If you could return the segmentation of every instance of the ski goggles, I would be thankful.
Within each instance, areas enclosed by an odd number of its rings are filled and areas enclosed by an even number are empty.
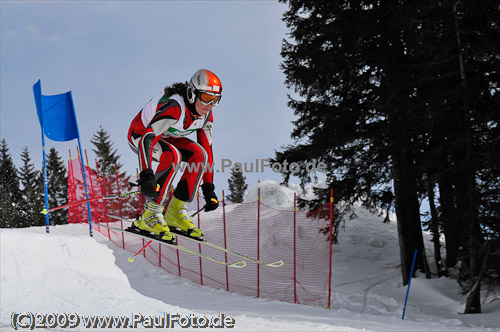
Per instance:
[[[199,93],[198,91],[198,98],[203,105],[208,105],[213,104],[214,106],[219,104],[221,97],[221,95],[220,94],[216,94],[209,92],[204,91],[200,91]]]

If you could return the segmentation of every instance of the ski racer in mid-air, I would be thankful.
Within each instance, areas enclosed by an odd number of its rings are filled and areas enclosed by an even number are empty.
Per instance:
[[[133,224],[141,230],[153,233],[163,240],[172,243],[176,241],[172,230],[197,239],[202,239],[204,233],[193,224],[187,212],[187,206],[193,199],[203,179],[201,186],[206,203],[204,211],[214,211],[218,206],[218,200],[214,190],[212,167],[213,163],[212,144],[213,106],[218,105],[221,98],[222,86],[218,77],[211,71],[201,68],[191,78],[189,82],[175,84],[168,86],[148,102],[134,118],[129,128],[128,137],[129,144],[138,155],[140,172],[139,179],[140,190],[146,197],[143,215]],[[163,210],[168,198],[168,191],[181,162],[186,162],[195,167],[186,167],[177,185],[172,198],[164,214]],[[196,132],[196,142],[185,136]],[[154,172],[152,168],[153,160],[160,163]]]

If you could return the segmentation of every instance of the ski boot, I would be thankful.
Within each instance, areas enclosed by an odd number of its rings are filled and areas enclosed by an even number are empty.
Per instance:
[[[185,202],[180,200],[173,196],[167,209],[165,213],[165,219],[172,232],[176,233],[193,238],[197,240],[203,240],[204,233],[193,224],[187,212],[187,207],[190,202]]]
[[[161,240],[172,244],[176,244],[175,240],[175,236],[170,230],[164,219],[163,214],[163,206],[148,200],[145,205],[144,212],[140,219],[138,218],[133,224],[134,227],[142,232],[147,232],[152,233],[157,236]]]

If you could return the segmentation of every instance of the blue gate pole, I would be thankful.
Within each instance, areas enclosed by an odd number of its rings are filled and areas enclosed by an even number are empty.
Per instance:
[[[404,319],[406,308],[407,301],[409,293],[411,282],[412,277],[413,275],[414,267],[417,255],[417,251],[418,251],[416,248],[415,252],[411,269],[410,278],[409,276],[409,281],[406,294],[402,316],[403,321]]]
[[[43,160],[43,164],[44,194],[45,209],[43,211],[44,215],[45,214],[46,232],[49,233],[49,213],[45,212],[48,211],[49,207],[48,202],[48,181],[47,177],[46,160],[45,143],[43,127],[42,128],[42,148]]]

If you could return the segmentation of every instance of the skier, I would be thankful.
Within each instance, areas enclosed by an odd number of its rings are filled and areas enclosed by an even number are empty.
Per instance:
[[[214,211],[218,206],[218,200],[214,190],[213,178],[212,129],[213,122],[212,107],[220,103],[222,88],[220,80],[213,72],[201,68],[191,78],[189,82],[177,83],[167,87],[148,102],[134,118],[129,128],[128,139],[131,148],[138,154],[140,173],[138,182],[142,193],[147,197],[142,217],[134,222],[135,227],[158,235],[162,240],[173,243],[175,238],[172,230],[197,239],[202,239],[204,233],[193,224],[187,212],[187,207],[194,197],[202,180],[201,186],[206,203],[204,211]],[[164,215],[163,211],[168,197],[168,189],[174,178],[181,162],[187,162],[190,167],[186,167]],[[185,137],[196,131],[197,142]],[[152,169],[152,160],[159,162],[155,173]]]

